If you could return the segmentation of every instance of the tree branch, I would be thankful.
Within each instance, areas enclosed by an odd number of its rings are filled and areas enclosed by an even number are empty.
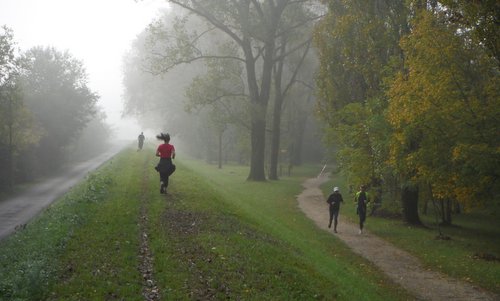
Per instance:
[[[310,84],[301,80],[296,80],[294,81],[303,85],[311,90],[314,90],[315,89],[314,86],[313,86]]]
[[[218,59],[222,60],[226,59],[237,60],[243,62],[245,62],[245,60],[239,57],[231,56],[204,55],[203,55],[195,57],[186,59],[180,59],[176,60],[170,64],[162,67],[160,68],[156,68],[159,70],[152,70],[155,68],[149,69],[142,69],[142,70],[152,74],[157,75],[168,72],[169,71],[175,67],[184,64],[189,64],[196,61],[210,59]],[[163,59],[167,59],[168,57],[160,53],[151,53],[158,56]]]
[[[174,0],[168,0],[169,2],[179,6],[197,15],[202,17],[217,28],[224,32],[230,37],[237,43],[242,46],[243,40],[234,32],[226,25],[221,21],[217,20],[214,16],[204,9],[202,5],[197,6],[200,8],[196,8],[192,6],[184,4],[182,1]],[[192,1],[194,5],[199,4],[195,1]]]
[[[275,61],[278,61],[285,58],[285,57],[298,50],[304,46],[307,45],[308,50],[309,48],[309,46],[312,40],[312,36],[305,41],[303,43],[299,44],[295,47],[279,56],[275,57]]]
[[[310,44],[311,40],[309,40],[309,42],[306,47],[299,62],[299,63],[295,69],[291,78],[287,85],[283,91],[283,96],[285,96],[286,95],[288,91],[295,82],[295,80],[299,70],[301,67],[308,53],[310,48]]]

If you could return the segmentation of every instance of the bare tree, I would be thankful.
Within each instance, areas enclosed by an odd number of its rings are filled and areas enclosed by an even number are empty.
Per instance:
[[[181,26],[176,27],[177,31],[175,35],[165,37],[172,40],[167,48],[159,49],[153,47],[152,71],[156,73],[165,73],[175,66],[203,59],[237,60],[244,65],[250,110],[251,163],[248,180],[265,181],[264,161],[265,147],[266,115],[272,87],[273,69],[278,58],[277,49],[277,40],[288,31],[292,31],[303,25],[303,20],[287,23],[287,27],[283,28],[283,16],[289,11],[301,8],[306,5],[310,5],[311,1],[273,0],[258,1],[254,0],[234,0],[228,1],[206,0],[202,1],[188,0],[168,0],[173,4],[183,8],[205,21],[209,25],[206,31],[189,33]],[[225,34],[233,44],[237,46],[239,51],[237,56],[230,56],[207,52],[201,47],[203,39],[211,30],[217,30]],[[157,33],[158,38],[165,33]]]

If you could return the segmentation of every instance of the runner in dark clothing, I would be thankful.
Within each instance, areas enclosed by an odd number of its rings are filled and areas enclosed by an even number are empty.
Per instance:
[[[175,171],[175,165],[171,162],[175,157],[175,149],[173,145],[169,144],[170,139],[170,135],[161,133],[160,135],[157,135],[157,138],[165,142],[157,147],[156,156],[161,158],[159,162],[155,168],[160,174],[160,182],[161,184],[160,189],[160,193],[165,194],[167,193],[167,189],[169,180],[169,176]]]
[[[145,138],[144,134],[143,133],[142,131],[141,133],[138,137],[138,151],[141,150],[142,150]]]
[[[328,228],[331,228],[332,220],[334,221],[334,232],[337,233],[338,216],[340,207],[340,203],[343,202],[343,199],[338,187],[334,187],[333,192],[329,197],[328,196],[327,202],[329,205],[329,214],[330,212]]]
[[[359,226],[360,224],[359,234],[363,234],[363,228],[365,220],[366,220],[367,204],[369,202],[368,193],[364,190],[366,190],[366,188],[363,184],[360,188],[360,191],[356,193],[355,197],[355,201],[357,204],[357,213],[359,217]]]

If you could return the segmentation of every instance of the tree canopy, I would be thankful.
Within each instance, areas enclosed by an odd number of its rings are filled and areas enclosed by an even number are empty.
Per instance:
[[[498,127],[500,101],[498,51],[498,5],[491,1],[478,2],[460,1],[372,1],[369,6],[363,1],[327,1],[329,12],[316,29],[315,38],[321,61],[317,82],[318,88],[318,115],[325,122],[327,143],[334,147],[341,168],[349,175],[351,182],[382,186],[387,191],[393,191],[394,185],[399,186],[405,220],[418,224],[418,187],[429,187],[435,200],[455,200],[466,207],[499,203],[498,169],[500,162]]]
[[[265,180],[264,162],[265,164],[266,118],[268,105],[272,91],[272,80],[273,68],[278,58],[279,39],[285,34],[296,30],[305,24],[312,22],[316,18],[309,9],[310,14],[305,18],[287,18],[288,22],[284,22],[286,16],[309,6],[308,1],[273,0],[261,1],[194,1],[190,0],[182,1],[171,0],[169,2],[186,10],[203,21],[207,23],[207,30],[200,32],[189,32],[183,27],[177,27],[173,36],[160,34],[159,37],[170,37],[170,43],[160,51],[153,51],[157,59],[153,65],[157,72],[166,72],[174,66],[203,59],[234,60],[243,65],[246,92],[249,103],[251,154],[249,180]],[[209,48],[203,48],[203,40],[213,29],[225,35],[225,41],[238,51],[233,54],[214,52]]]
[[[406,55],[405,71],[398,74],[389,91],[391,101],[387,117],[395,129],[394,141],[391,147],[393,165],[417,170],[415,177],[432,185],[435,197],[442,199],[457,199],[463,204],[469,206],[490,202],[499,192],[497,167],[500,162],[500,145],[498,121],[500,120],[500,80],[494,60],[478,45],[464,43],[464,38],[455,24],[448,24],[435,14],[423,10],[414,21],[412,33],[402,40],[402,48]],[[408,151],[406,146],[413,140],[419,145]]]
[[[173,101],[177,105],[183,97],[189,112],[217,112],[205,119],[218,134],[231,123],[231,128],[224,133],[238,133],[239,140],[250,138],[249,142],[240,141],[239,146],[250,145],[250,165],[249,180],[265,180],[265,172],[267,133],[272,133],[270,175],[276,177],[277,165],[276,155],[280,153],[279,138],[284,121],[280,120],[285,100],[294,98],[301,93],[292,93],[291,87],[299,82],[311,82],[297,75],[308,52],[312,26],[318,14],[311,9],[309,1],[228,1],[224,2],[210,1],[172,1],[174,13],[152,24],[139,44],[135,46],[139,58],[129,62],[162,79],[164,85],[170,86],[168,78],[172,81],[184,81],[172,89],[177,91],[185,90],[185,95],[180,95]],[[166,92],[168,100],[156,97],[157,101],[150,101],[144,91],[146,97],[138,97],[134,103],[146,107],[154,103],[158,107],[171,101],[172,90]],[[128,91],[143,89],[131,79],[136,75],[130,72]],[[297,90],[306,88],[303,84]]]
[[[90,90],[87,84],[87,76],[82,63],[74,58],[67,52],[62,52],[50,47],[45,48],[35,47],[23,54],[22,60],[23,70],[21,78],[24,97],[24,101],[45,131],[40,143],[45,151],[43,152],[48,162],[53,162],[56,154],[62,155],[63,148],[76,139],[81,131],[92,118],[96,112],[96,103],[98,99],[98,95]]]
[[[50,47],[38,47],[22,52],[16,49],[12,31],[5,26],[0,36],[0,178],[0,191],[13,188],[14,184],[35,178],[39,175],[43,175],[62,165],[68,149],[74,147],[89,122],[93,119],[94,129],[98,128],[104,133],[108,133],[102,113],[96,105],[99,97],[87,85],[87,75],[82,63],[66,52],[62,52]],[[105,141],[99,141],[94,144],[102,145]],[[83,151],[72,152],[81,156]],[[95,119],[97,112],[100,117]]]

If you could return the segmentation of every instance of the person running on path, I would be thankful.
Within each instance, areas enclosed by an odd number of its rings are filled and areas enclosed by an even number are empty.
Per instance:
[[[138,137],[138,151],[142,150],[145,138],[144,134],[143,133],[142,131],[141,133]]]
[[[156,135],[157,139],[165,141],[164,143],[159,145],[156,152],[156,156],[161,158],[159,162],[155,168],[160,174],[160,193],[166,194],[169,180],[169,176],[175,171],[175,166],[172,162],[176,155],[174,146],[169,143],[170,139],[170,135],[168,134],[160,133],[160,135]]]
[[[340,207],[340,203],[344,201],[338,187],[334,187],[333,192],[329,197],[328,196],[327,202],[329,205],[329,221],[328,228],[331,228],[332,220],[334,221],[334,232],[337,233],[338,216]]]
[[[355,196],[355,201],[357,204],[357,208],[356,212],[359,217],[359,234],[363,234],[363,228],[365,220],[366,220],[367,204],[369,201],[368,194],[366,191],[366,187],[363,185],[360,186],[360,191],[357,192]]]

